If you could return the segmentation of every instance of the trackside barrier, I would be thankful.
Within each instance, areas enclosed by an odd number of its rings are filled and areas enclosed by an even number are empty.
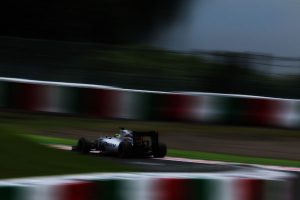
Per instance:
[[[163,174],[139,173],[137,174],[98,174],[58,177],[51,177],[24,179],[20,179],[0,181],[0,199],[7,200],[107,200],[192,200],[196,199],[207,200],[296,200],[297,198],[291,176],[272,177],[266,177],[262,178],[233,175],[203,174]]]
[[[18,110],[34,112],[44,112],[70,114],[77,114],[105,118],[118,119],[151,120],[186,121],[206,123],[246,125],[273,126],[291,128],[300,128],[300,100],[262,97],[255,96],[202,93],[174,92],[164,92],[146,91],[123,89],[106,86],[38,81],[20,79],[0,78],[0,108],[8,110]]]

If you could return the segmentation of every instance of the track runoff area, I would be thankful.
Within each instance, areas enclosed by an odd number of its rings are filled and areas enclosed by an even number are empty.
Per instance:
[[[273,166],[244,165],[239,163],[230,163],[169,157],[162,158],[130,159],[122,159],[111,157],[102,156],[101,159],[117,160],[119,164],[125,163],[140,168],[143,172],[115,173],[94,173],[74,175],[39,177],[27,178],[9,179],[0,181],[0,197],[7,200],[13,199],[16,200],[66,200],[83,199],[92,200],[96,199],[127,200],[180,200],[184,199],[223,200],[298,200],[300,196],[299,190],[300,186],[299,169]],[[62,145],[50,145],[54,148],[71,151],[73,147]],[[89,156],[99,156],[98,152],[91,152]]]
[[[258,171],[260,170],[281,171],[288,172],[292,172],[300,174],[300,168],[295,167],[275,166],[269,165],[247,164],[231,162],[227,162],[206,160],[201,160],[184,158],[174,157],[155,158],[137,159],[121,159],[110,157],[103,156],[104,159],[117,160],[122,163],[124,163],[135,166],[138,168],[142,168],[142,170],[152,171],[159,172],[206,172],[221,171],[242,170],[249,169]],[[50,145],[51,147],[62,150],[71,151],[73,147],[66,145]],[[91,154],[97,155],[100,152],[92,151]]]

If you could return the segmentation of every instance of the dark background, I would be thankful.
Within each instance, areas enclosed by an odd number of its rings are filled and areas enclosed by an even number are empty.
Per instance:
[[[289,61],[295,66],[300,68],[300,58],[292,58],[273,57],[272,55],[259,55],[255,53],[241,52],[173,52],[155,48],[144,45],[155,31],[175,21],[187,0],[88,0],[79,2],[71,1],[30,1],[11,1],[1,6],[0,11],[0,76],[56,81],[87,83],[108,85],[125,88],[170,91],[185,91],[208,92],[240,94],[290,98],[300,98],[300,75],[296,73],[282,74],[274,69],[274,61]],[[254,68],[257,63],[261,64],[262,71]],[[288,67],[278,66],[287,71]]]
[[[148,36],[155,26],[164,24],[175,18],[178,9],[181,7],[183,0],[96,0],[74,1],[63,0],[59,1],[39,1],[35,0],[23,1],[10,1],[5,5],[1,5],[1,26],[2,28],[1,35],[24,37],[49,39],[75,41],[84,41],[105,43],[111,44],[137,41]]]

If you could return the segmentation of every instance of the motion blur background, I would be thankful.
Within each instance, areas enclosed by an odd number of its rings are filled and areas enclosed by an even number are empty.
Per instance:
[[[233,0],[214,1],[200,0],[153,0],[149,1],[129,0],[104,0],[100,1],[88,0],[83,2],[59,1],[45,2],[31,0],[27,1],[13,1],[1,7],[0,58],[0,76],[35,79],[39,80],[73,82],[99,84],[125,88],[166,91],[190,91],[243,94],[290,98],[299,98],[300,76],[300,29],[298,24],[300,4],[295,0],[281,1],[277,0],[253,1],[249,2]]]
[[[156,171],[180,171],[191,172],[191,166],[181,161],[175,163],[176,159],[183,158],[294,167],[299,172],[300,144],[300,5],[299,0],[101,0],[69,1],[10,0],[0,7],[0,178],[6,178],[99,172]],[[159,132],[159,139],[168,146],[167,157],[178,157],[161,164],[152,158],[138,163],[133,159],[119,159],[79,155],[74,152],[63,151],[40,145],[47,144],[62,145],[70,150],[72,145],[76,145],[78,138],[94,139],[100,136],[114,135],[119,127],[144,131],[155,130]],[[227,180],[214,188],[214,174],[197,183],[197,187],[184,182],[171,180],[172,187],[166,189],[158,183],[161,191],[171,191],[172,196],[165,199],[183,199],[175,191],[183,193],[198,190],[201,199],[233,199],[225,194],[233,195],[237,199],[300,199],[300,179],[285,178],[268,180],[269,171],[255,174],[260,180],[247,180],[242,188],[238,182],[231,186]],[[107,199],[117,199],[118,192],[129,194],[126,187],[140,194],[139,184],[143,188],[148,186],[137,181],[136,186],[122,187],[103,187],[99,190],[101,194],[105,191],[115,196]],[[85,193],[90,191],[83,185],[82,197],[70,186],[70,199],[85,199]],[[0,199],[10,199],[4,195],[14,195],[11,188],[0,187]],[[209,164],[195,164],[198,172],[206,172]],[[44,198],[51,198],[54,194],[40,192],[31,188]],[[234,178],[240,177],[244,182],[245,171],[241,170]],[[216,167],[226,170],[223,164]],[[238,194],[251,195],[239,198]],[[249,187],[252,192],[248,192],[244,189]],[[255,168],[249,167],[250,174]],[[173,170],[170,163],[174,163]]]

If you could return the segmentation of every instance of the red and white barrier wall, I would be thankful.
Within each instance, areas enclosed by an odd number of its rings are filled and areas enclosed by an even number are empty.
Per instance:
[[[207,200],[295,200],[298,198],[296,190],[298,189],[293,181],[293,176],[287,174],[271,175],[267,173],[262,177],[239,175],[238,173],[226,174],[216,174],[184,173],[169,174],[157,173],[153,174],[149,173],[140,173],[122,174],[92,174],[72,176],[51,177],[8,180],[0,182],[0,198],[4,200],[72,200],[148,200],[192,200],[196,199]]]
[[[291,128],[300,128],[300,100],[272,98],[240,95],[214,94],[207,93],[167,92],[141,91],[116,88],[112,87],[82,84],[61,83],[53,82],[36,81],[20,79],[0,78],[0,108],[8,110],[18,110],[34,112],[43,112],[73,114],[79,114],[104,118],[118,119],[151,120],[188,121],[192,122],[245,125],[273,126]]]

